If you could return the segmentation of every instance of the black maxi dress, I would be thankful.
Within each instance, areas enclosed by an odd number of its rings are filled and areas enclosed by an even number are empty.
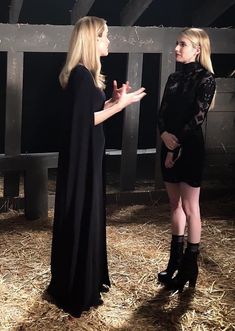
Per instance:
[[[105,190],[103,168],[104,144],[104,136],[102,124],[94,126],[94,112],[102,110],[104,105],[104,93],[95,86],[91,73],[82,65],[78,65],[71,73],[66,91],[68,103],[64,119],[62,137],[62,148],[59,154],[53,233],[51,260],[51,281],[47,291],[54,298],[57,305],[74,316],[79,317],[82,311],[87,310],[92,306],[100,305],[100,293],[105,285],[110,286],[107,262],[106,239]]]
[[[174,150],[174,158],[180,150],[181,155],[172,168],[166,168],[164,164],[168,150],[164,143],[162,143],[161,152],[161,169],[164,182],[177,183],[184,182],[193,187],[200,187],[202,179],[205,153],[203,132],[201,126],[206,117],[214,95],[216,86],[214,76],[204,68],[197,62],[192,62],[187,64],[183,64],[181,70],[177,71],[169,76],[165,89],[158,115],[158,127],[161,134],[166,131],[175,135],[178,139],[181,145],[181,149],[178,148]]]

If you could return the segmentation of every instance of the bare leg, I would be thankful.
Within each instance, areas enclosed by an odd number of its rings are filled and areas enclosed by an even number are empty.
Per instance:
[[[192,187],[185,183],[180,183],[180,193],[182,202],[182,206],[185,214],[188,227],[188,242],[193,243],[198,243],[200,242],[201,232],[201,224],[200,209],[199,205],[200,187],[196,188]]]
[[[172,233],[174,235],[184,235],[185,228],[186,224],[186,215],[182,207],[181,192],[181,184],[179,183],[171,183],[165,182],[166,189],[168,194],[171,211],[171,215]]]
[[[166,285],[167,284],[172,281],[173,274],[179,269],[183,257],[184,243],[184,234],[186,222],[186,216],[182,207],[181,199],[180,194],[180,184],[166,182],[165,184],[168,193],[171,210],[171,214],[172,236],[170,250],[170,255],[168,263],[167,268],[159,273],[158,274],[158,281]]]

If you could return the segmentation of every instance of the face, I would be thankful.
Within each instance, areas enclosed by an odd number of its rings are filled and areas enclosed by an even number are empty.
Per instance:
[[[200,52],[200,47],[198,46],[193,45],[191,41],[185,37],[181,36],[179,36],[178,40],[177,40],[175,49],[176,61],[183,63],[188,63],[193,62],[195,61],[197,56]]]
[[[100,57],[103,56],[107,56],[108,54],[108,47],[110,42],[108,38],[108,28],[106,24],[105,25],[104,30],[101,36],[97,38],[97,47],[98,53]]]

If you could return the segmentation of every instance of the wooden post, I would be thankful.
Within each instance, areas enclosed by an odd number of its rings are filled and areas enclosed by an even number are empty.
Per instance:
[[[23,79],[23,52],[8,51],[7,60],[7,80],[6,103],[6,114],[5,137],[5,154],[14,156],[21,153],[21,132],[22,110]],[[14,197],[19,195],[19,172],[7,172],[4,177],[4,196]]]
[[[124,117],[123,132],[122,147],[121,170],[121,177],[120,181],[121,185],[121,190],[133,190],[135,185],[136,173],[137,148],[138,140],[139,116],[140,107],[140,103],[134,103],[125,110]],[[141,87],[142,76],[143,54],[141,53],[133,53],[129,54],[128,61],[128,68],[127,79],[134,90]]]

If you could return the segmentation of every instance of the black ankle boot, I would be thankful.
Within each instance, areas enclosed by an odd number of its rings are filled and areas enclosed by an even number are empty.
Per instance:
[[[170,256],[168,264],[166,270],[162,271],[158,274],[158,281],[165,284],[169,282],[172,278],[172,277],[175,272],[179,267],[181,263],[183,256],[184,237],[182,234],[181,236],[173,235],[172,238],[170,252]]]
[[[167,287],[169,290],[182,292],[185,285],[188,281],[190,287],[195,288],[198,274],[198,269],[197,260],[199,252],[199,244],[195,244],[189,243],[188,244],[184,254],[181,265],[179,268],[177,275],[169,282],[167,283]]]

